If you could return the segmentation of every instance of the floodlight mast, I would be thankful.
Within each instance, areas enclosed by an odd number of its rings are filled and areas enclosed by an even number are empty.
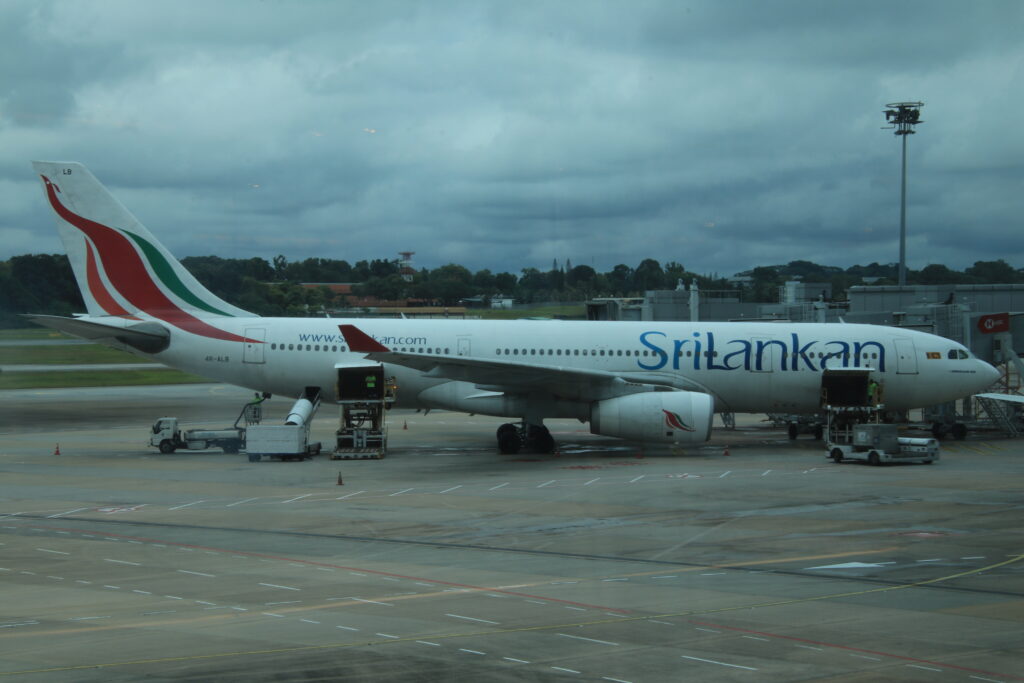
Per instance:
[[[895,129],[894,134],[902,137],[902,162],[901,185],[900,222],[900,248],[898,278],[898,285],[903,287],[906,283],[906,183],[907,151],[907,136],[915,133],[914,126],[922,122],[920,118],[920,109],[924,106],[923,102],[888,103],[884,111],[887,121],[890,125],[884,128]]]

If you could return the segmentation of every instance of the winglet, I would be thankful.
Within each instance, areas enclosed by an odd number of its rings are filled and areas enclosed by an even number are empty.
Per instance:
[[[348,324],[343,324],[338,326],[350,349],[355,352],[369,353],[376,352],[388,352],[391,350],[381,344],[354,325]]]

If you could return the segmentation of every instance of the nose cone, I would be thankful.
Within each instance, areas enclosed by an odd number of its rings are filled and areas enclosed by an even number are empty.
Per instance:
[[[1001,376],[1001,372],[994,366],[984,361],[978,360],[979,369],[978,370],[978,386],[974,391],[982,391],[988,388],[998,380]]]

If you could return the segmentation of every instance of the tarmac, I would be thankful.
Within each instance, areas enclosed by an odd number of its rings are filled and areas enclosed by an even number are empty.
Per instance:
[[[155,418],[176,415],[184,425],[230,426],[252,392],[223,385],[0,391],[0,679],[32,681],[239,680],[452,681],[956,681],[1024,681],[1024,520],[1022,443],[987,433],[944,444],[939,463],[876,467],[828,461],[822,444],[804,436],[794,442],[756,416],[739,416],[736,430],[716,429],[709,444],[680,450],[658,449],[589,434],[587,425],[563,420],[548,422],[559,446],[555,454],[499,455],[493,437],[501,419],[442,412],[391,411],[389,456],[381,460],[258,462],[216,451],[161,454],[145,444]],[[331,443],[338,413],[324,404],[314,422],[314,438]],[[264,404],[265,421],[282,419],[291,403],[276,397]]]

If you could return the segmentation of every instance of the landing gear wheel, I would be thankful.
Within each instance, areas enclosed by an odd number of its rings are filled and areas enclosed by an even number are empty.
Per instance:
[[[789,423],[788,428],[788,436],[790,440],[796,440],[799,433],[799,429],[797,423]]]
[[[830,454],[833,461],[837,464],[841,463],[843,459],[843,451],[838,448],[833,448]]]
[[[955,440],[965,440],[967,433],[967,427],[962,423],[955,423],[951,429],[951,434]]]
[[[504,454],[514,454],[518,453],[522,445],[522,440],[516,429],[499,431],[498,438],[498,447],[500,452]]]
[[[943,438],[946,434],[948,430],[946,425],[939,422],[935,422],[932,426],[931,431],[932,435],[937,439]]]
[[[543,426],[536,426],[530,425],[529,431],[528,441],[534,451],[540,453],[550,453],[554,451],[555,446],[555,442],[548,429]]]
[[[881,462],[880,457],[877,452],[873,451],[869,452],[868,460],[869,464],[873,466],[880,466]]]
[[[496,435],[499,440],[504,433],[511,432],[518,432],[518,426],[512,423],[503,423],[497,430]]]
[[[174,453],[175,447],[172,441],[168,439],[165,439],[160,442],[159,447],[159,451],[164,454],[169,454]]]

